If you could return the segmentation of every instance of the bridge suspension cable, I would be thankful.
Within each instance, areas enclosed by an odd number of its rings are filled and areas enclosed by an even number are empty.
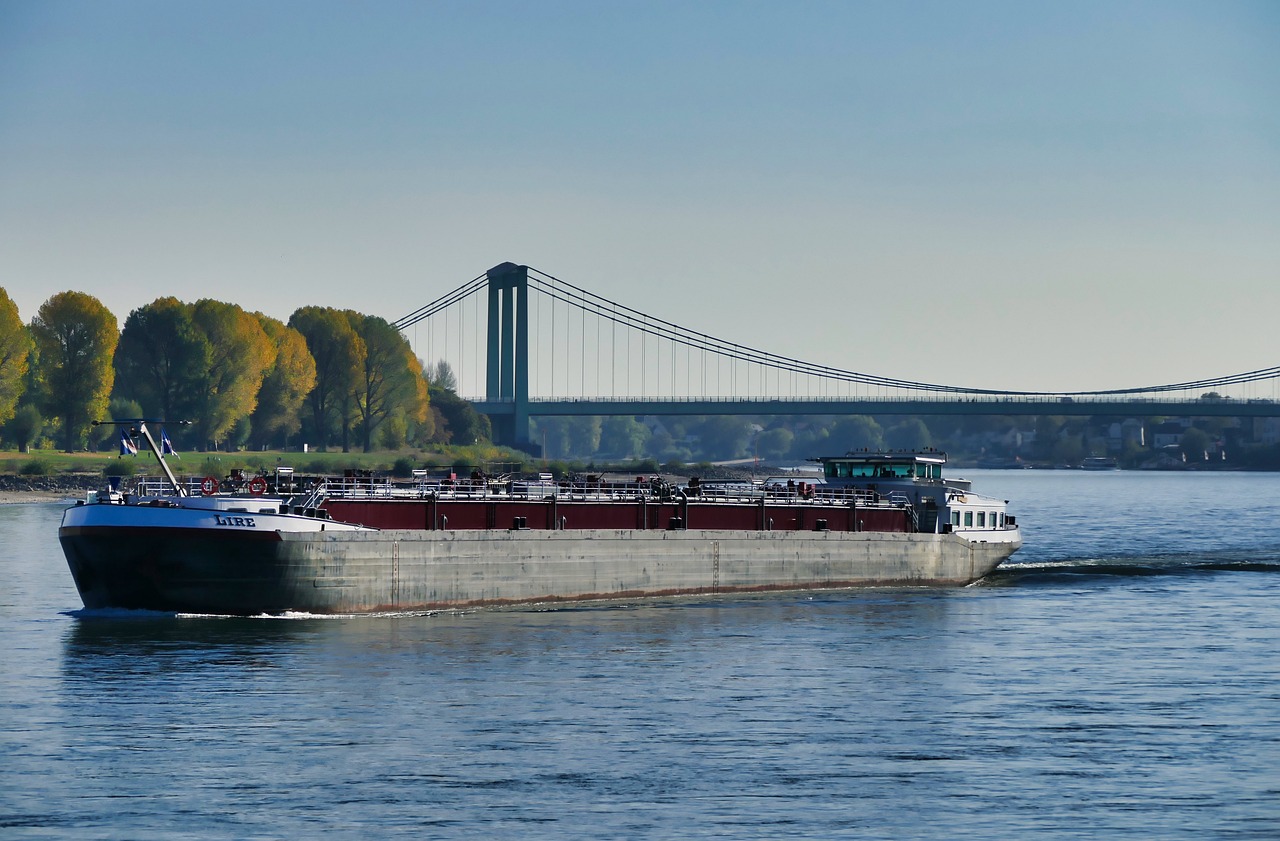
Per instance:
[[[1109,397],[1216,389],[1280,378],[1280,366],[1203,379],[1116,389],[1069,391],[1031,391],[969,387],[873,375],[810,362],[718,338],[642,312],[528,266],[527,277],[528,289],[551,302],[549,343],[554,357],[557,343],[566,344],[565,361],[576,359],[577,377],[565,372],[559,378],[568,386],[572,378],[583,391],[587,388],[587,365],[593,361],[596,392],[607,363],[600,358],[605,341],[611,345],[613,359],[608,361],[616,389],[619,355],[625,358],[623,373],[630,389],[630,365],[635,353],[630,336],[640,335],[639,372],[642,389],[649,378],[649,339],[657,344],[657,361],[653,366],[660,381],[663,342],[669,346],[671,383],[673,388],[678,374],[676,348],[705,356],[701,387],[707,392],[706,355],[717,357],[730,363],[730,392],[740,394],[736,365],[743,364],[822,383],[845,384],[946,395],[1020,398],[1061,397]],[[392,323],[403,331],[442,313],[476,295],[489,284],[489,273],[482,274]],[[477,353],[484,343],[480,341],[481,319],[476,306],[476,323],[471,328]],[[555,303],[579,314],[556,322]],[[587,316],[595,318],[594,347],[588,347]],[[692,391],[693,370],[686,364],[686,386]],[[575,333],[582,346],[569,349],[567,344]],[[557,383],[553,358],[550,377],[553,392]],[[619,328],[627,332],[624,344],[615,336]],[[542,321],[541,310],[535,307],[535,324]],[[611,325],[609,337],[604,336],[603,325]],[[458,333],[469,332],[459,324]]]

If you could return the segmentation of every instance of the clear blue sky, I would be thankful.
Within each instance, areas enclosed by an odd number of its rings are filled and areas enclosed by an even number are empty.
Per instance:
[[[69,288],[97,295],[119,317],[161,295],[229,300],[283,319],[302,303],[351,308],[395,319],[504,260],[526,263],[652,314],[722,337],[820,363],[889,376],[989,387],[1063,390],[1177,381],[1280,364],[1280,2],[368,2],[0,2],[0,279],[27,321],[48,296]]]

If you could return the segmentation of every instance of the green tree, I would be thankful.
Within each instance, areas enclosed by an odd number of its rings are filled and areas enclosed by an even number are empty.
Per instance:
[[[784,427],[778,427],[761,432],[757,439],[756,446],[758,455],[770,459],[782,458],[790,452],[795,437],[791,430]]]
[[[477,412],[472,404],[461,398],[450,389],[430,387],[430,405],[434,423],[431,429],[431,441],[443,444],[471,445],[488,441],[491,437],[490,421],[488,417]]]
[[[13,442],[20,451],[29,453],[32,445],[38,440],[43,429],[44,421],[37,407],[32,404],[27,404],[18,408],[5,426],[5,435],[7,439]]]
[[[316,366],[316,384],[307,397],[310,418],[314,434],[326,445],[334,439],[336,433],[340,433],[344,452],[349,451],[349,440],[355,394],[363,375],[365,350],[364,342],[352,328],[349,320],[343,312],[329,308],[311,306],[301,308],[293,313],[288,324],[302,334]]]
[[[34,342],[30,333],[22,322],[17,307],[4,288],[0,287],[0,424],[4,424],[13,417],[16,405],[26,386],[26,376]]]
[[[107,416],[111,419],[134,418],[144,417],[145,413],[141,405],[135,400],[118,397],[112,397],[109,402]],[[113,425],[102,425],[94,429],[91,433],[92,445],[98,450],[109,450],[118,446],[120,429]]]
[[[404,336],[383,318],[347,311],[347,316],[354,331],[363,340],[365,351],[361,376],[356,385],[355,397],[364,452],[371,452],[378,428],[389,418],[398,413],[404,420],[422,424],[430,417],[428,387],[421,365]]]
[[[873,418],[865,416],[851,416],[838,420],[830,429],[827,445],[832,451],[821,455],[841,455],[848,451],[865,449],[875,451],[883,450],[886,445],[883,428]]]
[[[426,368],[426,378],[432,389],[443,389],[457,393],[457,379],[451,365],[443,359],[438,361],[433,365]]]
[[[914,450],[922,450],[932,445],[932,438],[926,425],[918,418],[907,418],[892,426],[886,431],[884,437],[886,445],[891,449]]]
[[[206,335],[193,321],[193,307],[173,297],[163,297],[132,311],[126,320],[115,356],[116,392],[120,397],[138,401],[147,415],[171,422],[197,419],[201,412],[213,350]]]
[[[300,412],[307,395],[316,384],[316,365],[301,333],[276,319],[256,313],[262,328],[277,350],[275,361],[267,371],[259,392],[257,405],[251,418],[252,426],[251,439],[262,446],[275,441],[287,444],[288,439],[299,431],[301,423]]]
[[[622,458],[632,458],[642,456],[650,436],[649,429],[635,418],[629,416],[607,417],[602,422],[598,452]]]
[[[750,422],[744,418],[731,416],[714,416],[705,419],[698,427],[697,434],[700,440],[697,450],[704,458],[716,460],[726,460],[739,458],[747,454],[748,446],[752,432]]]
[[[535,419],[535,440],[544,446],[543,458],[558,458],[562,459],[593,456],[599,450],[603,420],[597,416],[581,417],[547,417]]]
[[[119,338],[118,321],[98,299],[84,293],[69,291],[55,294],[41,306],[31,325],[38,352],[39,365],[38,380],[46,414],[60,419],[62,447],[70,452],[83,442],[90,422],[105,413],[114,378],[112,360]]]
[[[1200,463],[1206,460],[1206,454],[1209,448],[1211,441],[1209,434],[1203,430],[1196,427],[1190,427],[1183,432],[1180,441],[1180,448],[1188,464]]]

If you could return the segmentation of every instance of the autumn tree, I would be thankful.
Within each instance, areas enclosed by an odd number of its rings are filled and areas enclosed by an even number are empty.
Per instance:
[[[344,452],[349,451],[349,441],[355,393],[363,376],[365,351],[364,341],[355,331],[345,313],[329,308],[310,306],[294,311],[288,324],[302,334],[316,366],[316,382],[307,399],[311,423],[322,444],[327,444],[340,431]]]
[[[301,423],[299,414],[307,395],[316,385],[316,364],[301,333],[276,319],[256,313],[263,330],[276,347],[275,361],[267,371],[259,392],[257,405],[251,418],[252,440],[264,445],[274,440],[287,439],[299,431]]]
[[[352,328],[363,341],[365,348],[364,362],[355,393],[355,403],[359,416],[363,450],[369,453],[373,448],[374,435],[383,422],[398,413],[405,422],[420,424],[429,419],[429,404],[427,384],[421,365],[404,336],[383,318],[346,311]]]
[[[126,321],[115,356],[116,388],[118,396],[138,401],[146,413],[168,421],[195,420],[203,408],[204,390],[213,352],[209,340],[193,319],[193,308],[173,297],[165,297],[132,311]]]
[[[38,383],[46,415],[58,418],[61,423],[63,448],[71,451],[83,440],[90,421],[105,413],[114,378],[112,360],[119,338],[118,321],[98,299],[84,293],[69,291],[54,295],[41,306],[31,326],[39,357]]]
[[[13,417],[17,401],[24,391],[33,341],[30,333],[22,322],[16,305],[8,295],[5,289],[0,288],[0,424],[6,423]]]
[[[258,394],[268,369],[275,360],[276,349],[264,330],[258,318],[236,305],[207,299],[195,302],[192,312],[193,322],[203,331],[211,349],[209,364],[204,383],[202,411],[196,420],[197,428],[203,439],[216,444],[224,439],[238,421],[249,417],[256,407]]]

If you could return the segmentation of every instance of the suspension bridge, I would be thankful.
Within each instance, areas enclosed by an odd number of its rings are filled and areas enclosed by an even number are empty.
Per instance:
[[[1280,416],[1280,366],[1186,382],[1094,391],[1044,392],[974,388],[877,376],[818,364],[719,339],[635,310],[528,266],[503,263],[394,322],[425,361],[448,361],[457,381],[457,391],[491,419],[497,443],[530,448],[530,417],[565,416],[725,415],[991,415],[1263,417]]]

